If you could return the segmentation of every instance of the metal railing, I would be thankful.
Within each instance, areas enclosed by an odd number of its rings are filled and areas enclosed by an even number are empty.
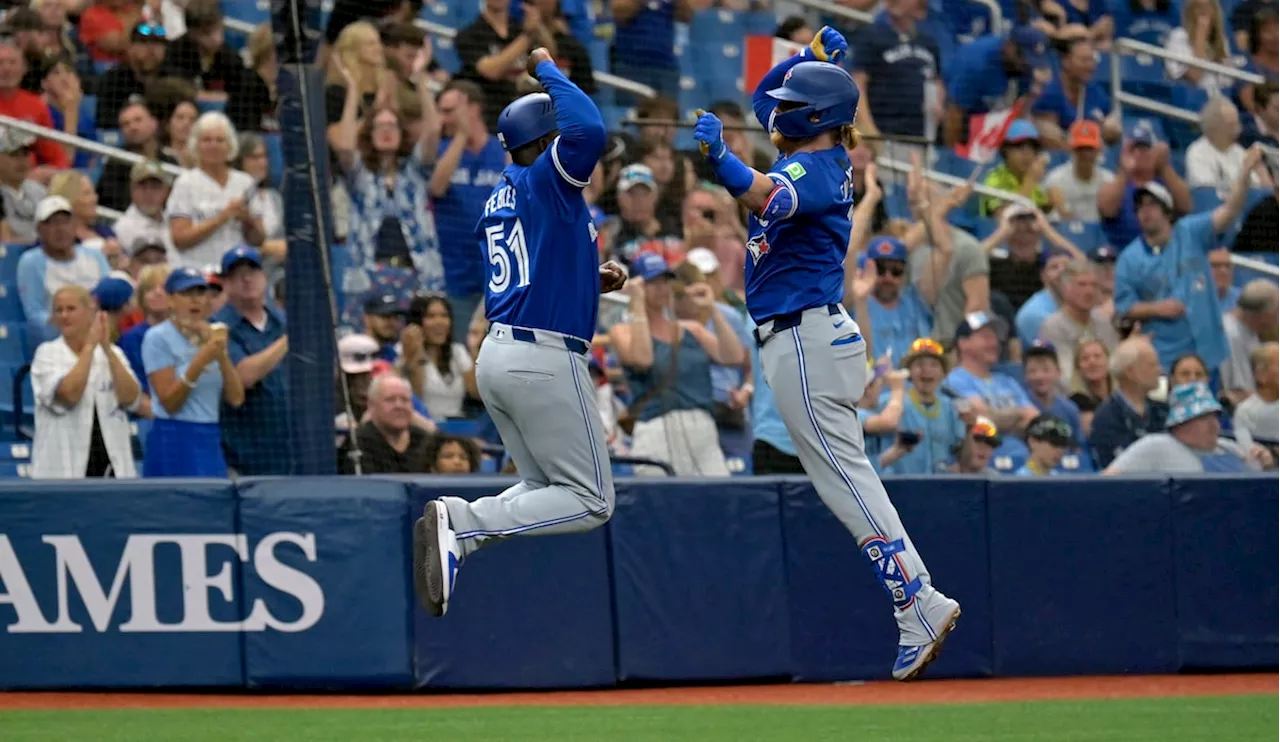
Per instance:
[[[1199,124],[1199,112],[1193,112],[1142,96],[1122,91],[1122,73],[1121,56],[1126,53],[1133,56],[1144,54],[1160,60],[1174,62],[1241,81],[1255,84],[1265,82],[1262,76],[1233,67],[1172,52],[1164,48],[1131,39],[1120,38],[1114,41],[1110,62],[1111,70],[1111,89],[1113,104],[1117,113],[1121,112],[1125,105],[1194,124]]]
[[[869,24],[874,22],[874,16],[870,13],[841,6],[825,0],[791,0],[796,4],[830,15],[838,16],[858,23]]]

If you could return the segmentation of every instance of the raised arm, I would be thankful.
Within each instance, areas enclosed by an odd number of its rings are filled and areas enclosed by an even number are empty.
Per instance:
[[[607,139],[607,131],[599,110],[591,99],[561,72],[546,49],[539,48],[529,56],[535,75],[553,101],[559,134],[550,151],[557,170],[568,182],[580,188],[585,187],[604,150]]]
[[[770,120],[778,101],[768,96],[768,91],[782,86],[787,72],[798,63],[806,61],[830,61],[840,63],[848,53],[848,43],[841,34],[830,27],[823,27],[814,38],[813,42],[799,53],[778,63],[761,79],[752,96],[752,107],[758,121],[766,131],[770,131]]]
[[[1250,184],[1251,174],[1262,160],[1263,152],[1261,146],[1254,144],[1245,154],[1239,173],[1223,203],[1216,207],[1212,213],[1212,223],[1214,232],[1220,234],[1232,224],[1242,211],[1246,200]]]

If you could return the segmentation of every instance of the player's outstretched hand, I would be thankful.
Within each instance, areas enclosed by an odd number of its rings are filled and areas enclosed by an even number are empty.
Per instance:
[[[826,61],[837,65],[842,64],[848,54],[849,47],[847,41],[840,32],[825,25],[815,36],[809,47],[815,59],[819,61]]]
[[[601,293],[609,293],[623,288],[627,281],[627,272],[625,268],[615,261],[610,260],[603,264],[599,267],[601,286]]]
[[[716,160],[724,156],[727,150],[727,146],[723,139],[723,123],[713,114],[704,112],[699,117],[695,125],[694,134],[695,140],[699,142],[701,150],[712,160]]]
[[[527,62],[527,73],[537,79],[536,69],[539,64],[544,61],[553,61],[553,57],[546,48],[538,47],[529,54]]]

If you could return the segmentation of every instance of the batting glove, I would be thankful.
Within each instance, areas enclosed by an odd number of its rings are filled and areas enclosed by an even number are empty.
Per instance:
[[[699,142],[700,148],[711,160],[715,161],[723,158],[727,151],[727,146],[723,140],[723,124],[714,114],[702,113],[697,120],[694,130],[694,139]]]
[[[849,48],[847,40],[837,31],[828,26],[824,26],[815,36],[809,47],[814,59],[833,63],[838,65],[843,63],[848,54]]]

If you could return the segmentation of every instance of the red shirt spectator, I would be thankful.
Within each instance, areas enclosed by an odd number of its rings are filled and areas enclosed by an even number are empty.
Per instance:
[[[81,14],[79,26],[79,40],[87,47],[94,62],[106,62],[117,63],[122,61],[129,41],[129,32],[137,22],[139,15],[138,7],[128,0],[100,0]]]
[[[47,105],[39,96],[21,89],[20,84],[26,70],[26,65],[22,54],[12,40],[0,40],[0,114],[54,129],[51,113]],[[70,167],[70,160],[65,150],[54,141],[42,138],[37,140],[33,148],[38,164],[63,169]]]

